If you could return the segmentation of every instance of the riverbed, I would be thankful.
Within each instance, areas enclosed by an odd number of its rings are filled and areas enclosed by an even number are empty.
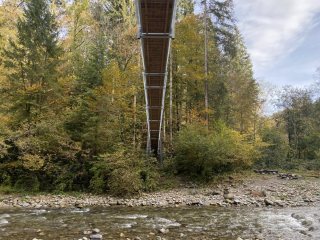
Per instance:
[[[320,207],[312,207],[282,208],[250,208],[246,207],[232,208],[210,207],[136,207],[132,208],[122,207],[97,207],[80,209],[76,208],[64,209],[0,209],[0,240],[14,240],[41,239],[45,240],[68,239],[90,239],[91,230],[97,228],[104,239],[221,239],[289,239],[320,239]]]

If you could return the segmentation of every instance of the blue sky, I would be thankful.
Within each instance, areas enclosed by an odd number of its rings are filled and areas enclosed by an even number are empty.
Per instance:
[[[291,85],[299,87],[312,84],[315,80],[316,69],[320,66],[320,0],[234,0],[235,4],[235,13],[238,21],[238,25],[248,48],[254,67],[255,77],[260,81],[276,87],[280,87],[286,85]]]

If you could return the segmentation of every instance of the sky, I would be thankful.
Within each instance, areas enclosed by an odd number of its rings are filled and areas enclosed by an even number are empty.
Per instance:
[[[238,21],[238,25],[242,34],[251,57],[253,63],[255,76],[259,81],[272,85],[278,88],[287,85],[292,85],[298,87],[309,85],[313,83],[316,77],[316,70],[320,65],[320,0],[234,0],[235,6],[235,13]]]

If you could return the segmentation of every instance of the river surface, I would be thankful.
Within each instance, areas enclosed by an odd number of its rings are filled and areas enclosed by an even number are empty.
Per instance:
[[[149,208],[144,207],[138,208],[110,207],[106,208],[65,209],[57,210],[0,209],[0,240],[30,240],[34,238],[46,240],[67,239],[80,239],[85,236],[84,231],[96,228],[100,229],[104,239],[121,239],[119,235],[133,239],[138,236],[142,239],[154,239],[158,236],[167,239],[236,239],[240,237],[244,239],[252,239],[256,237],[264,237],[261,239],[320,239],[320,207],[292,208],[275,209],[271,208],[233,208],[229,209],[209,207]],[[169,229],[168,233],[164,234],[157,232],[160,228]]]

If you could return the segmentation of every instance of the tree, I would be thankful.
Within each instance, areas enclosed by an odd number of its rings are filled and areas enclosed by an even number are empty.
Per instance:
[[[187,16],[187,15],[195,13],[194,12],[194,4],[195,6],[194,0],[180,0],[178,3],[177,18],[180,20]]]
[[[204,9],[204,17],[203,15],[204,21],[204,64],[204,76],[205,74],[204,86],[205,112],[205,119],[207,127],[209,126],[209,116],[208,89],[209,86],[208,81],[208,26],[207,1],[205,0],[203,1]]]
[[[11,103],[11,110],[17,114],[17,122],[21,122],[27,121],[29,126],[36,123],[41,117],[44,112],[54,104],[57,86],[59,58],[61,54],[61,50],[58,44],[58,31],[54,16],[50,13],[48,2],[44,0],[33,0],[26,2],[23,9],[24,11],[23,18],[20,18],[17,23],[17,42],[11,40],[9,48],[5,52],[5,67],[9,69],[8,80],[10,85],[7,96]]]
[[[236,34],[235,48],[236,52],[229,62],[227,72],[227,79],[225,80],[228,93],[229,106],[228,107],[228,123],[243,133],[247,132],[252,124],[253,120],[255,114],[258,109],[259,99],[258,101],[259,90],[258,85],[253,76],[253,72],[251,60],[249,55],[244,44],[241,35],[237,29]]]
[[[192,122],[192,118],[200,116],[204,111],[204,92],[203,90],[204,74],[203,68],[204,64],[204,59],[203,55],[204,51],[203,45],[204,41],[204,36],[200,34],[203,27],[202,19],[194,15],[189,15],[180,21],[177,25],[176,33],[177,37],[173,44],[173,79],[174,77],[173,86],[173,92],[175,105],[173,109],[175,113],[175,121],[176,125],[175,130],[179,130],[181,123]]]
[[[258,162],[259,167],[268,168],[276,167],[280,168],[285,167],[289,149],[288,141],[285,135],[285,134],[281,128],[274,126],[265,126],[261,131],[260,133],[262,140],[266,145],[263,149],[261,158]]]
[[[236,27],[233,9],[234,8],[233,4],[233,0],[222,0],[224,1],[216,0],[209,0],[209,11],[212,15],[214,20],[216,42],[224,56],[229,57],[234,55],[236,50],[235,47],[235,31]]]
[[[278,106],[283,109],[282,113],[282,117],[284,121],[289,143],[291,150],[291,158],[301,159],[305,157],[305,151],[307,147],[305,143],[305,137],[312,132],[312,120],[311,116],[312,112],[312,107],[313,105],[311,95],[309,91],[304,89],[300,89],[289,87],[283,89],[278,101]]]

